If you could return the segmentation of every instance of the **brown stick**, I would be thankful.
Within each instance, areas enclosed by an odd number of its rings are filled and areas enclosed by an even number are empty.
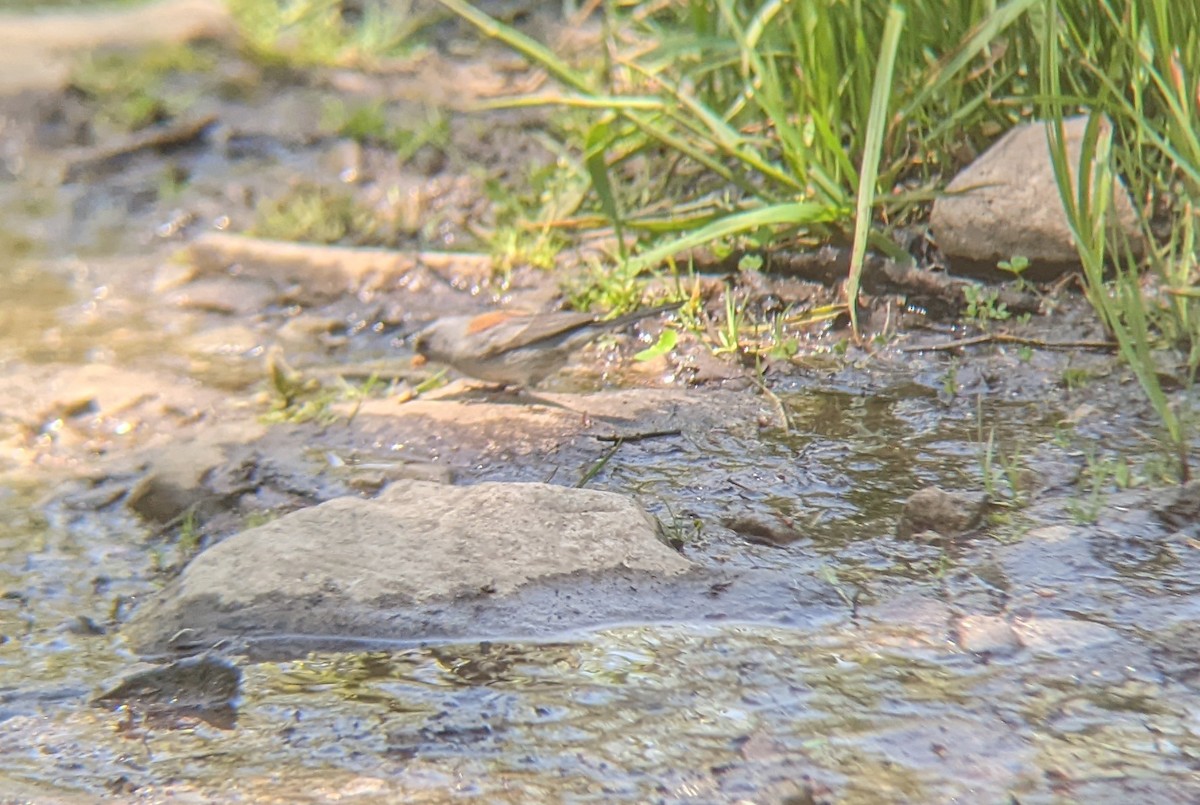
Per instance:
[[[936,344],[901,347],[901,352],[945,351],[959,349],[964,347],[988,343],[1007,343],[1031,346],[1046,349],[1098,349],[1111,350],[1118,346],[1115,342],[1101,341],[1047,341],[1040,339],[1012,335],[1005,333],[994,333],[953,340]]]
[[[118,170],[127,160],[144,151],[159,151],[190,144],[199,138],[207,128],[217,120],[217,116],[211,114],[196,119],[158,126],[131,135],[121,142],[90,149],[78,155],[70,161],[64,170],[62,183],[71,183],[86,179],[93,179]]]

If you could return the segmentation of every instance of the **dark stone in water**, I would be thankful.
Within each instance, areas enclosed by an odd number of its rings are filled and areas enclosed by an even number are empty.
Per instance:
[[[987,505],[986,495],[979,493],[975,494],[947,492],[937,487],[928,487],[913,494],[906,500],[897,531],[899,537],[906,538],[925,531],[933,531],[945,537],[959,536],[979,526]]]
[[[781,518],[769,519],[747,514],[729,516],[723,520],[722,524],[750,543],[778,547],[797,541],[804,536]]]
[[[1166,490],[1161,493],[1154,506],[1154,511],[1161,521],[1170,527],[1180,530],[1193,529],[1200,523],[1200,481],[1192,481],[1186,484]]]
[[[241,671],[227,661],[210,655],[205,655],[176,661],[168,665],[140,669],[127,676],[110,689],[93,699],[93,703],[100,706],[124,705],[132,712],[140,713],[160,724],[166,722],[185,723],[189,717],[202,720],[219,728],[230,729],[236,724],[235,701],[240,687]]]

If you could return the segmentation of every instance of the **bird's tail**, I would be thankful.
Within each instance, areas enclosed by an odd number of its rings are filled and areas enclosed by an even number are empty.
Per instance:
[[[640,309],[603,322],[604,326],[615,330],[637,321],[671,311],[679,309],[685,302],[674,302],[647,308]]]

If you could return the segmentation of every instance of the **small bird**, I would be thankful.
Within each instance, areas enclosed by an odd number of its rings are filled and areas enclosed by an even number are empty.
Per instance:
[[[426,359],[449,365],[460,372],[478,379],[513,387],[529,388],[565,366],[573,351],[605,332],[615,330],[639,320],[678,308],[679,303],[639,310],[610,320],[603,320],[589,313],[575,312],[528,313],[499,310],[476,315],[451,316],[439,319],[417,333],[414,340],[414,351]]]

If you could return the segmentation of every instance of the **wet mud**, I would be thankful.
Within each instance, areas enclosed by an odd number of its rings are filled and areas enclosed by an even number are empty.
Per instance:
[[[484,178],[516,177],[554,158],[536,143],[542,113],[465,114],[466,101],[521,81],[503,50],[473,44],[466,56],[435,51],[406,70],[376,76],[331,70],[306,76],[260,71],[220,41],[207,43],[222,69],[171,78],[199,99],[172,123],[210,119],[185,141],[111,157],[124,136],[101,128],[95,103],[62,86],[29,88],[0,97],[0,790],[21,801],[442,802],[454,797],[492,802],[579,800],[658,802],[1186,802],[1200,800],[1200,488],[1169,486],[1152,414],[1116,357],[1099,350],[1028,349],[1006,343],[917,351],[976,331],[891,300],[876,300],[877,344],[854,346],[834,324],[804,330],[799,353],[756,371],[693,342],[648,365],[630,359],[651,337],[630,335],[591,349],[528,398],[493,394],[468,384],[416,392],[432,370],[413,365],[408,336],[434,316],[506,305],[548,306],[561,291],[548,273],[520,268],[496,280],[472,226],[494,214]],[[486,595],[252,633],[234,628],[170,656],[138,657],[121,629],[203,549],[269,519],[346,495],[371,496],[400,477],[456,482],[538,481],[628,494],[660,521],[665,539],[697,568],[681,578],[569,575],[529,585],[500,603]],[[216,270],[202,259],[213,237],[254,231],[265,208],[302,184],[341,192],[386,213],[387,228],[348,245],[401,255],[390,273],[316,275],[285,260]],[[386,102],[396,121],[446,111],[450,144],[400,160],[391,149],[349,142],[324,128],[313,109],[344,97]],[[931,487],[989,501],[980,521],[957,529],[900,528],[908,499]],[[1050,313],[1010,327],[1045,341],[1096,340],[1101,334],[1082,299],[1060,290]],[[755,301],[794,291],[830,299],[834,289],[761,274],[741,280]]]

